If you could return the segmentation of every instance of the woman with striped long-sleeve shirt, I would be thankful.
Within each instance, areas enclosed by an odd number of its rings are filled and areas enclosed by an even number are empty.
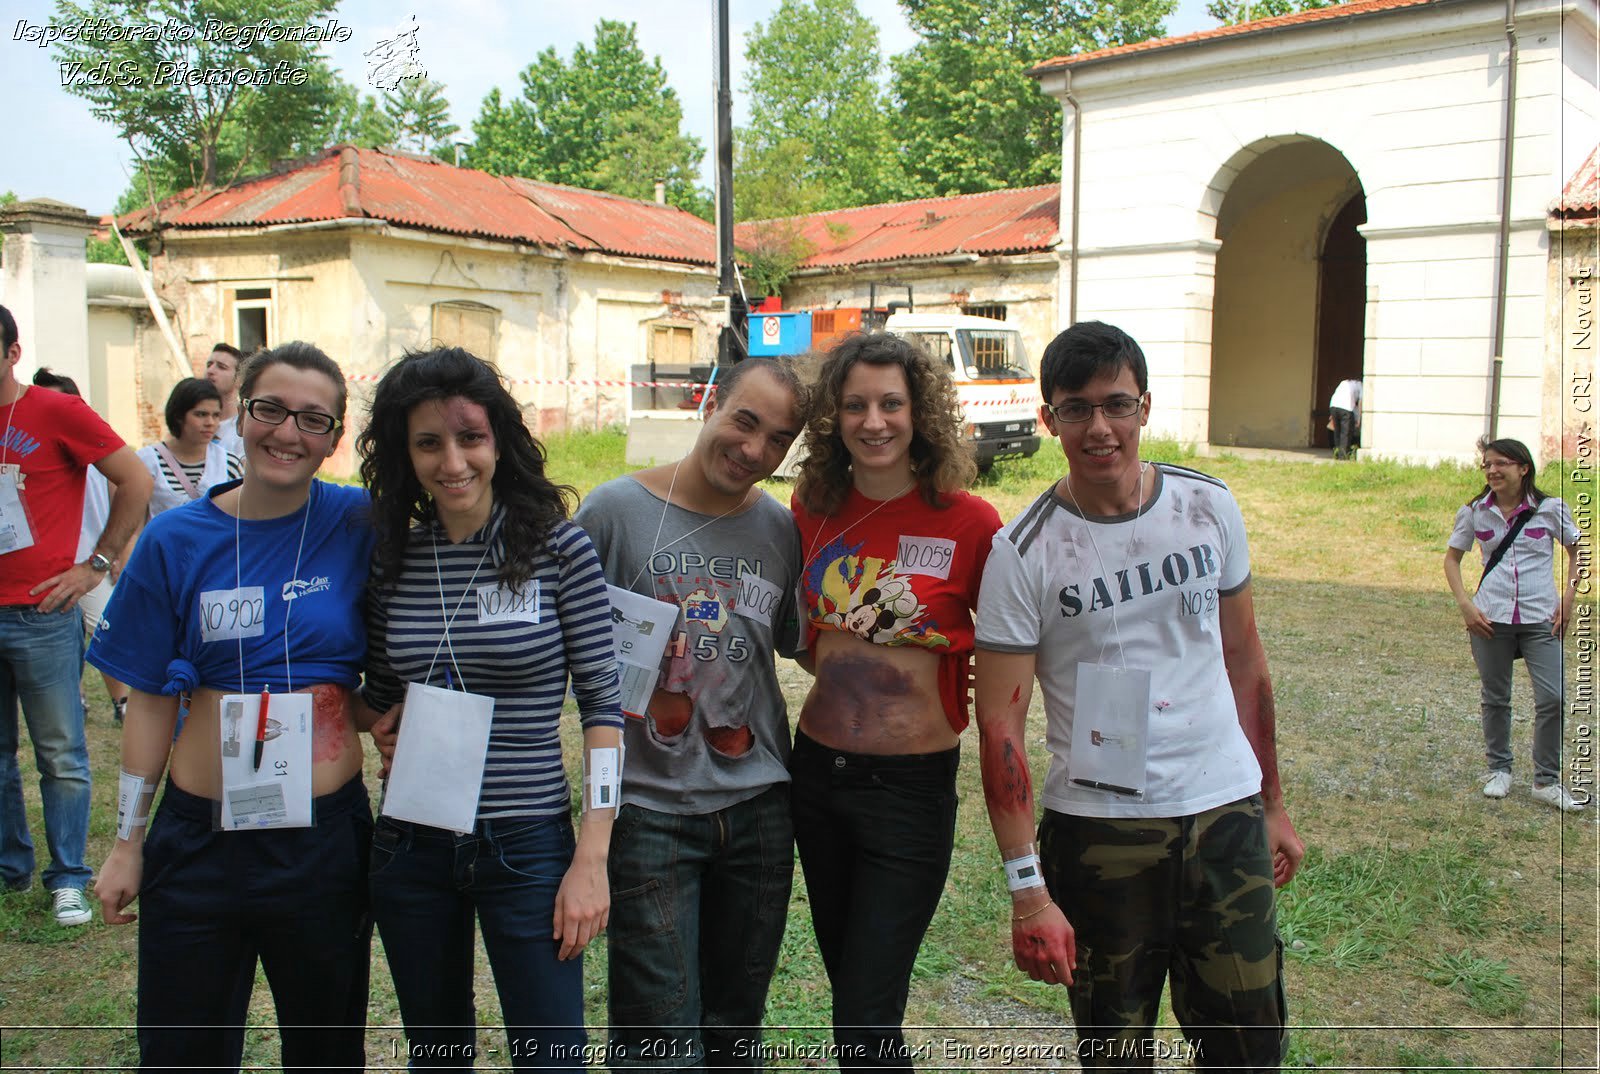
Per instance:
[[[377,712],[401,704],[407,682],[491,697],[493,709],[474,826],[468,833],[382,817],[374,837],[371,876],[374,914],[392,972],[415,1066],[472,1067],[474,916],[480,924],[499,993],[513,1063],[549,1069],[582,1069],[583,1021],[581,951],[605,927],[608,911],[607,854],[614,807],[585,809],[580,837],[574,840],[558,725],[569,673],[580,706],[585,753],[616,748],[622,723],[605,579],[586,534],[566,520],[566,491],[544,476],[544,452],[523,423],[519,408],[491,366],[459,348],[406,355],[379,383],[361,444],[363,477],[373,497],[378,541],[369,611],[369,652],[364,700]],[[393,719],[387,715],[373,731],[381,749],[392,756]]]

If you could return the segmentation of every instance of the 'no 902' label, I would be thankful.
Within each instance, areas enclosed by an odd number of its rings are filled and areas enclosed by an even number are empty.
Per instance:
[[[952,539],[902,535],[899,540],[895,569],[895,573],[900,575],[917,574],[948,580],[957,544]]]
[[[253,586],[234,589],[203,591],[200,596],[200,609],[202,640],[208,642],[259,637],[263,635],[264,602],[262,586]]]

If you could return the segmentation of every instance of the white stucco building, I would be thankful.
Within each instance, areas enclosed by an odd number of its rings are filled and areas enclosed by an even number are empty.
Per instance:
[[[1357,3],[1047,61],[1033,70],[1043,90],[1061,101],[1064,117],[1059,298],[1062,321],[1097,318],[1121,325],[1143,344],[1152,366],[1153,432],[1189,441],[1279,447],[1319,444],[1328,396],[1344,376],[1362,375],[1366,389],[1364,445],[1375,455],[1423,460],[1466,459],[1489,425],[1538,449],[1547,399],[1549,352],[1544,322],[1550,295],[1548,210],[1600,134],[1595,0],[1363,0]],[[1509,256],[1499,257],[1503,227]]]

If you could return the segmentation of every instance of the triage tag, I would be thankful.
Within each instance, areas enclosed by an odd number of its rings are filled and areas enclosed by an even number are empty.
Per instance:
[[[200,595],[200,619],[203,642],[210,642],[258,637],[263,636],[264,592],[260,585],[233,589],[203,591]]]
[[[34,544],[33,533],[21,499],[15,468],[11,466],[0,466],[0,555],[30,547]]]
[[[144,826],[148,820],[148,801],[142,801],[145,782],[142,777],[134,776],[124,771],[119,773],[117,838],[124,840],[130,840],[133,828]]]
[[[474,829],[493,717],[494,698],[412,682],[407,687],[395,753],[381,809],[384,816],[463,834]]]
[[[621,689],[621,707],[626,714],[641,718],[645,716],[659,676],[661,660],[681,609],[675,604],[657,600],[608,584],[607,589],[612,607],[612,626],[614,653],[617,660]]]
[[[479,624],[521,622],[535,624],[540,623],[540,583],[536,578],[519,590],[512,590],[502,585],[481,585],[476,590],[478,620]]]
[[[225,722],[230,711],[236,713],[243,727],[230,748],[225,725],[217,738],[223,786],[219,825],[222,830],[248,830],[284,827],[310,827],[314,822],[312,804],[312,697],[311,693],[272,693],[265,728],[262,762],[258,771],[254,765],[254,743],[262,699],[260,694],[226,695],[221,700],[218,718]]]
[[[613,747],[603,747],[589,750],[587,754],[588,772],[588,809],[613,809],[618,805],[620,796],[620,754],[618,749]]]
[[[1150,674],[1147,670],[1122,668],[1085,662],[1078,665],[1071,748],[1067,768],[1068,779],[1077,786],[1134,798],[1145,792],[1150,700]]]

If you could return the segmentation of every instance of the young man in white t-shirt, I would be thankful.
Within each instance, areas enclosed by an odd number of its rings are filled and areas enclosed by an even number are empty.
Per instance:
[[[1087,321],[1060,334],[1046,350],[1041,369],[1042,421],[1061,442],[1070,472],[995,536],[978,608],[976,706],[985,797],[1012,895],[1012,945],[1018,966],[1036,980],[1069,985],[1084,1067],[1127,1067],[1153,1055],[1151,1036],[1164,980],[1171,976],[1173,1009],[1203,1066],[1276,1070],[1287,1042],[1273,891],[1292,877],[1305,851],[1285,811],[1276,764],[1271,680],[1253,614],[1248,546],[1239,508],[1223,482],[1189,469],[1140,461],[1138,439],[1151,411],[1145,359],[1136,342],[1114,326]],[[1046,809],[1034,844],[1034,801],[1024,730],[1035,677],[1044,693],[1050,766],[1040,796]]]

